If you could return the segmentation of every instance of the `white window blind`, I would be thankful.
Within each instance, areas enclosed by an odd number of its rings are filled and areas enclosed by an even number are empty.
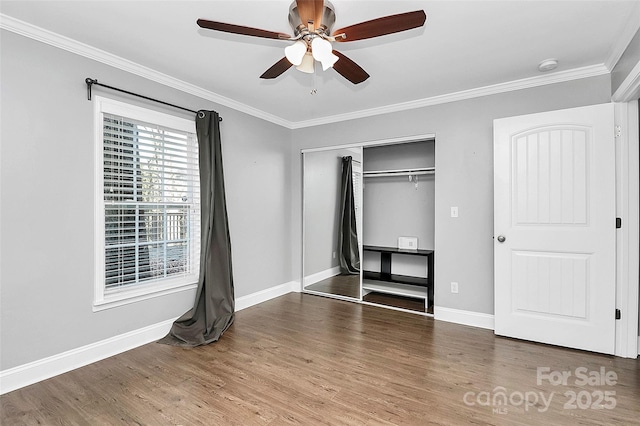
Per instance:
[[[200,200],[197,139],[193,133],[114,114],[102,112],[104,231],[104,295],[147,284],[197,277],[199,270]]]

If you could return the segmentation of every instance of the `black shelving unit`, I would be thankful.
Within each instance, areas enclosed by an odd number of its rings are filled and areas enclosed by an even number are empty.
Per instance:
[[[362,250],[367,251],[380,253],[380,272],[366,271],[363,272],[363,289],[384,293],[426,299],[426,307],[433,303],[434,285],[433,267],[434,265],[434,251],[421,249],[401,249],[394,247],[364,245]],[[422,256],[427,258],[427,278],[421,277],[393,274],[391,272],[392,259],[393,255],[401,255]]]

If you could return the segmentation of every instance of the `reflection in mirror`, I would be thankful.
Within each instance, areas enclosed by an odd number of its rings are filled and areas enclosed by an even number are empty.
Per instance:
[[[304,291],[360,300],[361,216],[362,149],[358,147],[341,149],[307,152],[303,154],[303,192],[304,254],[303,264]]]

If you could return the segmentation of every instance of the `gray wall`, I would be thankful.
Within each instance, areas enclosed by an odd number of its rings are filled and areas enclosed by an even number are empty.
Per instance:
[[[361,142],[431,133],[435,133],[436,183],[435,206],[435,246],[436,306],[446,307],[489,314],[493,313],[493,119],[498,118],[600,103],[610,102],[610,77],[605,75],[596,77],[433,106],[424,108],[303,129],[294,130],[292,140],[298,143],[294,150],[315,147]],[[293,187],[294,205],[298,206],[298,218],[292,217],[299,222],[300,203],[298,186]],[[294,265],[300,265],[300,234],[293,237],[298,251]],[[451,294],[448,287],[451,281],[459,281],[459,294]],[[450,206],[459,206],[459,218],[450,218]],[[294,156],[293,170],[299,169],[298,159]]]
[[[93,205],[93,103],[87,100],[84,79],[89,77],[194,109],[215,109],[223,115],[222,134],[228,209],[232,242],[236,298],[291,281],[291,179],[299,179],[299,174],[292,175],[291,131],[281,127],[211,103],[96,62],[2,30],[1,68],[0,247],[0,342],[0,370],[4,370],[179,316],[192,306],[194,291],[181,292],[99,312],[92,312],[94,272]],[[180,115],[179,111],[132,99],[136,103]],[[122,99],[118,94],[104,90],[103,95]]]
[[[365,178],[363,193],[363,243],[367,245],[388,246],[396,247],[399,236],[418,237],[418,249],[433,249],[434,241],[434,221],[435,175],[419,175],[417,189],[414,183],[409,181],[407,176],[381,177],[373,177]],[[396,169],[430,167],[434,167],[434,143],[429,141],[415,143],[401,144],[382,147],[368,147],[363,150],[364,171],[392,170]]]

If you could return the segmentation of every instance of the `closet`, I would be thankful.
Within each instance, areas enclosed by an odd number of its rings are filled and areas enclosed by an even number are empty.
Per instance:
[[[432,312],[434,283],[433,265],[434,255],[435,145],[433,140],[363,148],[363,255],[362,264],[363,276],[362,285],[363,301],[423,312]]]
[[[357,145],[306,150],[302,151],[303,175],[303,292],[337,298],[428,315],[433,313],[434,294],[435,162],[435,141],[432,135],[400,140],[365,143]],[[350,202],[349,188],[353,196]]]

